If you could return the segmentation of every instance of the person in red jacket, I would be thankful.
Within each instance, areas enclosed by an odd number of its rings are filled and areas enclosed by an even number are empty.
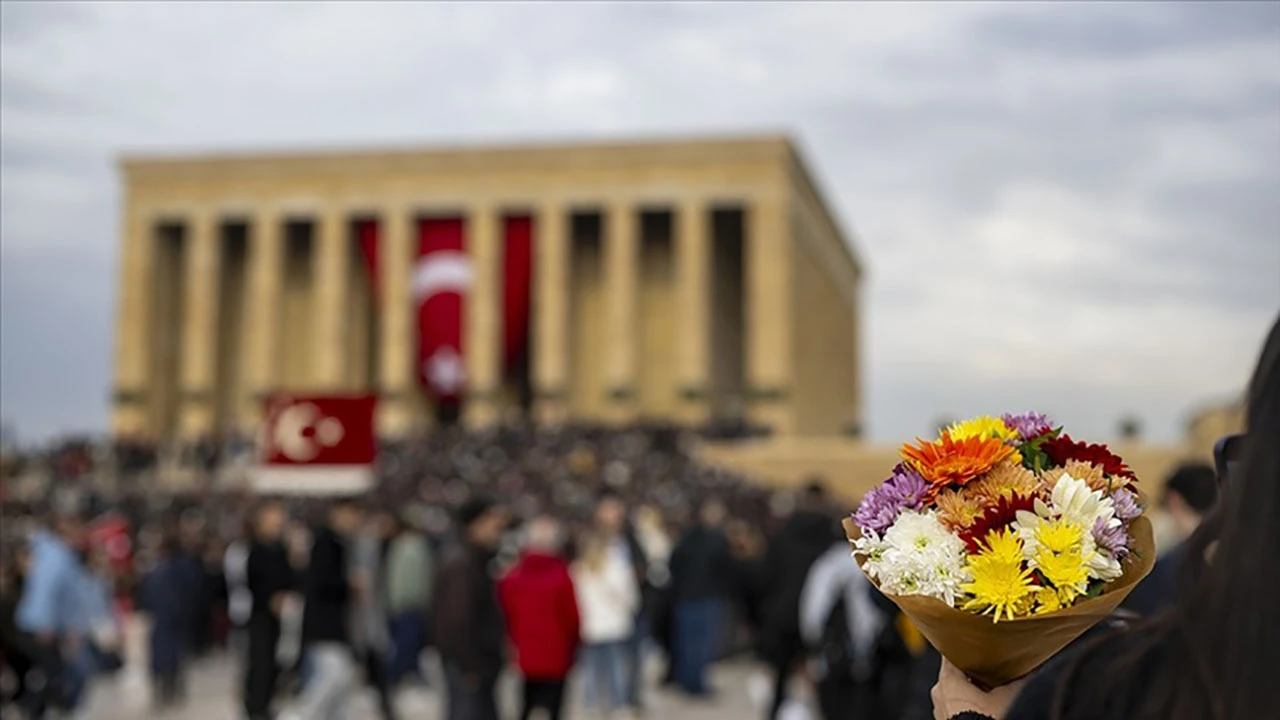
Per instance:
[[[523,676],[523,696],[521,720],[528,720],[535,709],[543,708],[552,720],[559,720],[565,691],[566,678],[573,666],[580,637],[580,618],[573,585],[566,562],[558,553],[561,542],[561,530],[557,521],[548,517],[538,517],[528,523],[524,553],[514,568],[499,583],[499,599],[506,620],[508,633],[516,652],[518,665]]]

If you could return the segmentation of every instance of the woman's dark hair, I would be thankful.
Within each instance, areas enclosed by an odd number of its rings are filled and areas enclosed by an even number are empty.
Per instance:
[[[1275,566],[1280,554],[1280,318],[1270,332],[1247,394],[1247,428],[1239,470],[1226,484],[1219,503],[1187,541],[1175,605],[1166,612],[1115,635],[1108,635],[1081,651],[1063,675],[1056,692],[1051,717],[1061,720],[1153,718],[1176,720],[1231,720],[1273,717],[1278,704],[1274,696],[1275,671],[1280,665],[1280,615],[1275,602],[1280,593],[1280,573]],[[1084,665],[1105,663],[1104,670],[1086,673],[1098,682],[1086,687],[1071,681],[1083,676]]]
[[[1198,515],[1203,515],[1210,511],[1217,501],[1219,484],[1216,471],[1211,465],[1201,462],[1191,462],[1180,465],[1169,478],[1164,489],[1164,496],[1166,500],[1171,493],[1179,496],[1189,508]]]

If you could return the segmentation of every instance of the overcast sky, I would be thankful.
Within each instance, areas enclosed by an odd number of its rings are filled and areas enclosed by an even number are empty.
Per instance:
[[[122,152],[267,149],[786,131],[796,138],[869,271],[863,338],[867,416],[872,437],[889,441],[929,430],[939,416],[1029,408],[1048,410],[1080,435],[1109,436],[1126,413],[1140,417],[1152,438],[1177,438],[1192,407],[1236,394],[1249,375],[1264,332],[1280,310],[1280,4],[1105,3],[773,4],[354,5],[153,3],[64,5],[5,2],[0,19],[0,185],[0,415],[27,441],[61,431],[104,428],[110,383],[120,189],[113,162]]]

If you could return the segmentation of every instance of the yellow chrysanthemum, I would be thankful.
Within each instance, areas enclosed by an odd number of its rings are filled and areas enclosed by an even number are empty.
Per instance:
[[[979,541],[980,552],[970,557],[967,565],[974,581],[962,585],[962,590],[974,596],[963,605],[964,610],[978,610],[983,614],[992,614],[994,623],[1003,617],[1011,619],[1028,611],[1026,597],[1036,590],[1031,580],[1031,572],[1023,567],[1022,544],[1016,533],[1008,529],[991,531],[984,540]]]
[[[1076,552],[1081,553],[1084,539],[1084,529],[1079,525],[1060,519],[1052,521],[1043,521],[1037,524],[1035,530],[1035,537],[1039,547],[1039,552],[1044,552],[1056,554]]]
[[[984,438],[994,438],[1002,440],[1018,439],[1017,431],[1011,428],[1001,419],[990,416],[980,416],[955,423],[945,430],[946,434],[957,440],[973,437]]]
[[[1078,597],[1086,592],[1089,578],[1089,566],[1080,550],[1058,553],[1049,552],[1042,549],[1036,553],[1034,561],[1039,572],[1054,587],[1063,606],[1069,605]]]
[[[973,494],[982,499],[984,504],[995,504],[1001,497],[1010,498],[1015,494],[1027,497],[1035,495],[1041,488],[1036,475],[1011,458],[998,464],[988,473],[965,488],[966,492]]]
[[[961,530],[969,527],[984,511],[983,505],[978,502],[976,498],[967,492],[956,490],[945,490],[937,495],[935,499],[939,512],[939,520],[954,530]]]
[[[1034,595],[1035,607],[1033,614],[1043,614],[1053,612],[1062,608],[1063,606],[1057,593],[1053,589],[1042,587],[1035,591]]]

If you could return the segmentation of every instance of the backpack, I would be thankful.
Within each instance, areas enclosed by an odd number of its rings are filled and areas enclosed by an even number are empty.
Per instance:
[[[845,595],[842,593],[829,610],[823,629],[823,633],[816,654],[826,670],[828,676],[837,676],[852,677],[854,673],[855,658],[851,634],[848,622],[848,616]]]

